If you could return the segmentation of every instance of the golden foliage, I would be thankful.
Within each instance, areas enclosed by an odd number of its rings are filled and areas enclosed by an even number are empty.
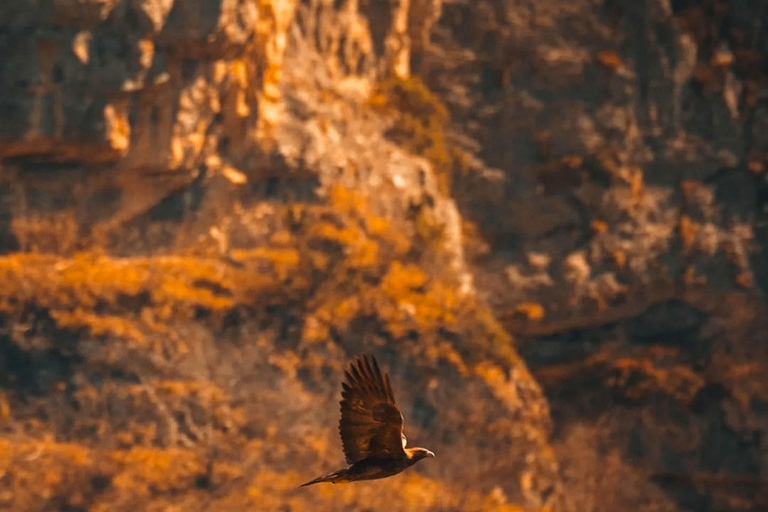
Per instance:
[[[0,421],[9,421],[11,414],[11,407],[6,392],[0,390]]]
[[[439,238],[442,227],[425,213],[422,226],[414,225],[417,219],[395,221],[374,214],[368,195],[338,186],[329,189],[328,203],[286,207],[284,220],[262,246],[232,248],[225,257],[169,256],[119,258],[98,252],[82,252],[69,257],[34,254],[13,254],[0,257],[0,314],[19,325],[43,311],[57,328],[98,339],[109,364],[134,355],[162,357],[168,374],[151,369],[128,382],[107,378],[72,380],[57,388],[58,398],[78,404],[71,432],[88,434],[88,447],[35,440],[22,443],[0,441],[0,472],[10,467],[16,482],[28,482],[29,493],[17,510],[38,510],[58,503],[87,510],[159,510],[172,505],[186,510],[201,493],[224,509],[293,510],[317,510],[311,495],[292,494],[305,475],[278,470],[280,460],[292,454],[290,445],[279,440],[278,419],[263,420],[265,439],[248,443],[243,428],[251,419],[226,390],[201,376],[184,378],[170,371],[178,356],[199,350],[177,327],[196,329],[199,321],[217,329],[242,313],[276,322],[274,308],[303,318],[301,341],[331,344],[340,338],[361,336],[358,324],[374,326],[362,336],[374,335],[399,348],[409,344],[423,356],[449,362],[466,374],[478,361],[491,356],[510,363],[515,358],[510,339],[487,308],[473,298],[462,295],[442,275],[418,265],[424,247],[412,238]],[[436,507],[512,512],[503,501],[476,493],[468,496],[441,482],[413,474],[386,485],[405,487],[393,508],[403,510],[426,510]],[[305,360],[289,349],[281,356],[270,358],[270,368],[296,381]],[[337,449],[323,436],[303,436],[302,449],[327,459]],[[348,507],[360,507],[366,500],[365,486],[333,489]],[[286,335],[263,329],[251,343],[260,349]],[[16,396],[0,395],[0,419],[16,414]],[[208,442],[229,451],[230,460],[211,462]],[[221,484],[216,494],[200,488],[213,480]],[[28,434],[34,420],[43,431],[48,424],[32,418],[25,427]],[[92,479],[102,482],[101,490],[93,491]],[[183,371],[200,371],[188,365]]]
[[[677,353],[674,349],[652,346],[644,352],[624,357],[617,357],[607,352],[599,352],[581,361],[563,364],[537,369],[535,373],[539,381],[561,382],[582,375],[603,375],[607,386],[620,392],[630,399],[640,399],[658,393],[668,395],[683,403],[689,403],[704,384],[704,378],[684,363],[675,362]]]
[[[607,223],[601,220],[593,219],[590,223],[590,227],[593,233],[598,234],[603,234],[607,233],[609,228]]]
[[[342,227],[338,227],[329,222],[320,221],[313,226],[310,236],[320,240],[330,241],[339,245],[343,250],[349,265],[353,267],[369,267],[375,265],[378,261],[378,246],[368,238],[359,226],[353,225]]]
[[[378,481],[375,489],[363,484],[342,485],[313,487],[307,491],[318,497],[329,500],[346,510],[365,509],[372,501],[378,502],[384,499],[388,509],[395,510],[423,511],[434,510],[459,510],[475,512],[524,512],[522,508],[508,503],[499,489],[486,494],[476,491],[460,491],[445,482],[421,475],[416,472],[409,472],[387,480]]]
[[[232,260],[240,265],[229,264],[221,260],[180,256],[133,258],[115,258],[99,253],[79,253],[70,258],[51,255],[16,254],[0,257],[0,312],[17,319],[29,306],[48,311],[59,328],[84,332],[93,337],[114,337],[128,340],[143,347],[150,332],[168,334],[162,323],[173,318],[189,318],[200,310],[223,314],[242,304],[247,304],[264,291],[278,289],[281,283],[297,272],[301,258],[295,249],[285,248],[274,249],[258,248],[246,251],[233,251]]]
[[[620,71],[624,65],[622,60],[620,56],[614,51],[608,50],[598,52],[596,59],[598,63],[607,69],[613,72]]]
[[[143,258],[113,258],[97,253],[80,253],[71,258],[63,258],[51,255],[23,254],[14,254],[0,258],[0,282],[4,285],[0,292],[0,311],[12,311],[25,303],[29,303],[54,310],[94,309],[98,306],[114,305],[126,297],[135,297],[143,293],[150,293],[150,302],[156,306],[162,305],[175,306],[178,311],[196,306],[219,310],[232,306],[232,299],[201,285],[206,282],[214,283],[225,289],[231,289],[234,281],[226,266],[218,261],[181,257]]]
[[[271,271],[280,281],[284,281],[292,274],[296,271],[300,262],[300,255],[294,248],[277,249],[262,247],[246,250],[233,250],[231,256],[237,261],[244,263],[254,263],[263,262],[269,267],[263,270],[267,274]],[[287,243],[286,235],[283,234],[284,239],[282,243]]]
[[[360,318],[376,319],[382,331],[376,333],[401,341],[417,332],[422,351],[442,344],[441,330],[460,332],[464,340],[470,340],[466,352],[474,360],[492,355],[506,361],[516,361],[509,336],[496,322],[489,310],[472,298],[460,295],[454,284],[443,279],[441,275],[431,275],[415,262],[407,262],[417,249],[395,222],[371,214],[368,199],[364,194],[337,186],[328,193],[333,210],[325,212],[306,226],[307,242],[301,250],[302,256],[310,267],[323,272],[323,279],[317,293],[308,302],[311,306],[305,318],[302,339],[309,343],[324,342],[333,333],[344,335],[354,320]],[[414,218],[414,233],[428,243],[423,237],[438,238],[443,229],[426,214]],[[419,218],[430,226],[419,228]],[[327,242],[335,249],[328,251]],[[537,315],[534,307],[530,313]]]
[[[411,242],[402,231],[396,229],[391,222],[384,218],[370,215],[366,217],[366,231],[392,248],[394,255],[399,256],[406,254],[411,247]]]
[[[662,391],[675,397],[682,402],[686,403],[693,399],[698,391],[704,384],[704,379],[693,371],[688,365],[678,364],[660,368],[651,359],[637,358],[619,358],[611,364],[616,371],[614,375],[608,379],[607,384],[612,387],[622,388],[628,397],[638,399],[650,393]]]
[[[691,249],[694,245],[699,231],[699,227],[688,215],[681,215],[678,226],[678,231],[684,247],[687,249]]]
[[[348,188],[337,184],[330,189],[329,194],[329,201],[335,213],[350,218],[359,218],[367,215],[369,204],[366,192]]]
[[[388,300],[381,304],[379,309],[381,316],[387,319],[396,336],[402,335],[406,329],[426,330],[435,328],[440,326],[449,327],[456,323],[455,309],[458,299],[454,290],[450,287],[436,280],[428,281],[426,274],[417,265],[404,265],[395,260],[390,266],[388,271],[381,281],[380,290]]]
[[[112,482],[117,489],[124,490],[146,496],[153,492],[166,492],[176,489],[182,489],[194,486],[194,479],[204,471],[204,464],[199,457],[190,451],[176,448],[160,449],[134,447],[127,451],[120,451],[112,453],[111,460],[117,463],[117,470]]]
[[[437,508],[484,512],[522,512],[521,508],[507,502],[499,488],[488,493],[460,490],[448,483],[412,472],[376,482],[376,486],[365,484],[315,486],[297,493],[296,487],[309,477],[306,471],[280,470],[262,466],[254,468],[246,479],[242,471],[230,465],[218,463],[208,468],[204,458],[189,449],[171,448],[166,449],[134,448],[129,450],[101,451],[72,444],[41,440],[0,438],[0,470],[5,477],[0,482],[0,505],[21,511],[60,509],[75,509],[92,511],[165,510],[258,510],[264,512],[278,512],[289,508],[297,512],[313,510],[362,510],[372,502],[385,501],[390,510],[429,511]],[[215,493],[201,492],[197,483],[209,472],[218,485]]]
[[[46,439],[13,438],[0,438],[0,472],[7,477],[0,482],[0,506],[9,505],[14,510],[47,510],[51,507],[74,508],[85,510],[133,510],[137,502],[147,504],[162,494],[195,489],[196,481],[207,470],[203,459],[191,450],[175,448],[159,449],[135,447],[126,451],[105,451],[88,448],[74,443],[61,443]],[[101,481],[100,487],[95,489],[93,481]]]
[[[514,311],[515,314],[520,315],[529,320],[540,320],[544,318],[545,314],[544,308],[541,304],[530,302],[521,302],[515,306]]]
[[[393,78],[379,84],[370,99],[371,106],[378,110],[395,114],[395,121],[390,134],[397,143],[413,153],[424,157],[431,162],[441,191],[448,194],[452,186],[453,158],[445,139],[445,132],[449,117],[448,111],[438,97],[433,93],[417,78]]]
[[[74,331],[84,330],[94,337],[115,337],[133,341],[139,347],[145,345],[146,337],[140,328],[133,322],[123,316],[113,315],[99,315],[79,308],[69,311],[55,310],[51,312],[51,316],[59,328]]]
[[[94,465],[95,459],[87,449],[73,443],[58,443],[48,440],[25,440],[0,438],[0,473],[9,477],[0,482],[0,506],[6,505],[15,510],[42,510],[41,504],[60,494],[68,492],[70,487],[83,488],[83,470]],[[76,503],[83,500],[82,492],[73,493],[72,501]],[[13,483],[13,491],[9,493],[3,488]]]
[[[625,252],[621,250],[617,249],[611,252],[611,258],[616,265],[616,266],[620,268],[624,268],[626,264],[627,257]]]

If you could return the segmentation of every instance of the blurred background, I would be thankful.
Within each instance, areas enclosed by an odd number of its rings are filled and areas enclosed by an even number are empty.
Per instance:
[[[768,510],[768,0],[4,0],[0,5],[0,509],[18,511],[238,511],[743,512]],[[346,361],[362,352],[373,353],[390,373],[411,445],[429,447],[438,456],[387,480],[296,489],[299,484],[344,465],[337,429],[340,382]]]

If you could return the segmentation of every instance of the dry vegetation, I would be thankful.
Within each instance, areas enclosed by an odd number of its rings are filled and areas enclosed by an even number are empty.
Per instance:
[[[417,78],[393,78],[380,83],[370,100],[371,107],[379,111],[394,115],[395,121],[389,131],[389,136],[399,145],[417,155],[427,158],[433,166],[440,192],[449,193],[452,186],[452,175],[455,157],[447,145],[445,133],[449,118],[448,110],[438,97],[433,93]]]
[[[229,510],[324,510],[313,505],[317,493],[351,511],[384,494],[392,496],[389,510],[517,510],[496,493],[454,491],[448,484],[416,474],[376,486],[338,487],[298,493],[293,489],[319,461],[338,461],[337,447],[329,445],[330,428],[318,437],[303,430],[299,441],[281,431],[289,413],[315,424],[301,408],[312,400],[306,386],[334,386],[338,368],[327,366],[329,354],[343,362],[344,352],[384,346],[405,350],[424,365],[444,361],[465,375],[473,374],[491,386],[504,386],[489,361],[517,362],[508,336],[476,299],[458,294],[437,268],[432,275],[419,265],[426,242],[413,243],[416,227],[373,215],[364,194],[336,186],[325,204],[284,206],[281,221],[265,246],[233,249],[221,257],[175,256],[115,257],[95,249],[68,257],[36,253],[13,253],[0,257],[0,326],[6,349],[0,408],[4,424],[0,440],[0,503],[15,510],[196,510],[225,508]],[[272,381],[295,387],[296,405],[279,410],[285,395],[273,389],[241,391],[249,370],[231,368],[238,364],[273,375]]]

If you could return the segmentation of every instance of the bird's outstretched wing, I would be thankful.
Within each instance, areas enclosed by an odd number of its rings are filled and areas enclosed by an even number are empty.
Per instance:
[[[343,384],[339,430],[346,459],[349,464],[371,457],[397,458],[404,457],[405,438],[403,434],[403,417],[396,404],[389,377],[386,373],[382,373],[376,360],[371,356],[363,355],[353,361],[345,372],[345,380]]]

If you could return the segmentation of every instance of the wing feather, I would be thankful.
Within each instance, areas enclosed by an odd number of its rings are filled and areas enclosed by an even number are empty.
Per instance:
[[[388,374],[382,372],[374,356],[363,355],[352,361],[344,374],[345,378],[342,387],[341,414],[339,424],[339,430],[347,463],[352,464],[369,457],[404,457],[403,417],[397,406]]]

